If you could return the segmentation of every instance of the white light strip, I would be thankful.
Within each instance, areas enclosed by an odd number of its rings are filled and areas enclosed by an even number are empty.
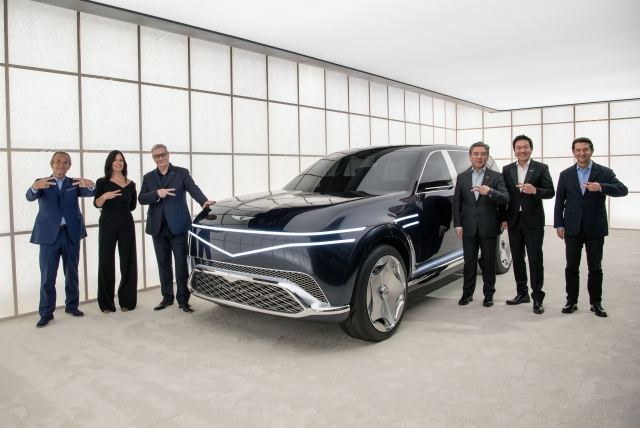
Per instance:
[[[408,219],[413,218],[418,216],[418,214],[415,214],[411,215],[404,217],[393,220],[394,223],[399,223],[397,222],[403,221]]]
[[[221,227],[205,226],[196,224],[192,224],[193,227],[203,229],[225,232],[239,233],[263,235],[292,236],[315,236],[332,235],[336,234],[356,232],[364,230],[366,227],[330,231],[299,233],[295,232],[273,232],[253,230],[225,228]]]
[[[417,221],[401,226],[404,228],[405,228],[415,225],[419,224],[419,221]]]
[[[231,257],[238,257],[251,254],[285,248],[292,247],[299,247],[318,246],[336,244],[348,243],[355,242],[355,239],[351,239],[330,241],[320,242],[298,243],[294,243],[286,244],[275,246],[233,254],[226,251],[206,241],[192,232],[189,232],[192,236],[204,243],[224,254],[225,254]]]

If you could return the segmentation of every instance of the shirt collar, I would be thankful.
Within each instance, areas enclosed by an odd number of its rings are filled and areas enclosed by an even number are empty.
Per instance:
[[[516,161],[517,166],[521,168],[526,170],[527,169],[529,168],[531,160],[532,160],[530,157],[526,164],[522,167],[520,167],[520,165],[518,161]]]
[[[479,175],[480,174],[484,174],[486,171],[487,167],[485,164],[485,168],[484,166],[478,173],[472,166],[472,172]]]
[[[56,183],[62,183],[66,180],[66,176],[65,175],[62,179],[58,179],[55,175],[52,174],[52,176],[56,181]]]
[[[159,168],[156,168],[157,171],[159,175],[168,175],[172,168],[172,166],[170,162],[169,167],[169,169],[168,167],[166,174],[162,174],[159,170]]]
[[[585,168],[580,168],[578,163],[576,163],[576,166],[577,170],[580,170],[584,172],[589,171],[592,169],[593,161],[591,160],[589,165]]]

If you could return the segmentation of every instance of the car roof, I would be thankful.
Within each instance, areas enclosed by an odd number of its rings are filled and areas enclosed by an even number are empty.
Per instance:
[[[411,151],[428,152],[436,150],[450,150],[467,151],[469,147],[454,145],[394,145],[390,146],[377,146],[356,148],[341,150],[331,154],[346,154],[344,155],[352,154],[364,151],[377,150],[375,149],[384,150],[395,149],[405,151]]]

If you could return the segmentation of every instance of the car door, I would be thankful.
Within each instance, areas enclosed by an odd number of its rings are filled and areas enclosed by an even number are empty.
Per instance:
[[[447,160],[443,151],[438,150],[430,153],[424,165],[416,192],[420,221],[420,229],[419,246],[416,258],[416,263],[422,263],[435,257],[439,257],[457,249],[461,246],[459,240],[453,231],[452,218],[452,209],[454,185]]]

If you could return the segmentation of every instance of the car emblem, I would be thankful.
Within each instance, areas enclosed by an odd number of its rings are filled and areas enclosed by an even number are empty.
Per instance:
[[[234,215],[232,215],[233,218],[240,221],[249,220],[253,219],[255,217],[250,216]]]

